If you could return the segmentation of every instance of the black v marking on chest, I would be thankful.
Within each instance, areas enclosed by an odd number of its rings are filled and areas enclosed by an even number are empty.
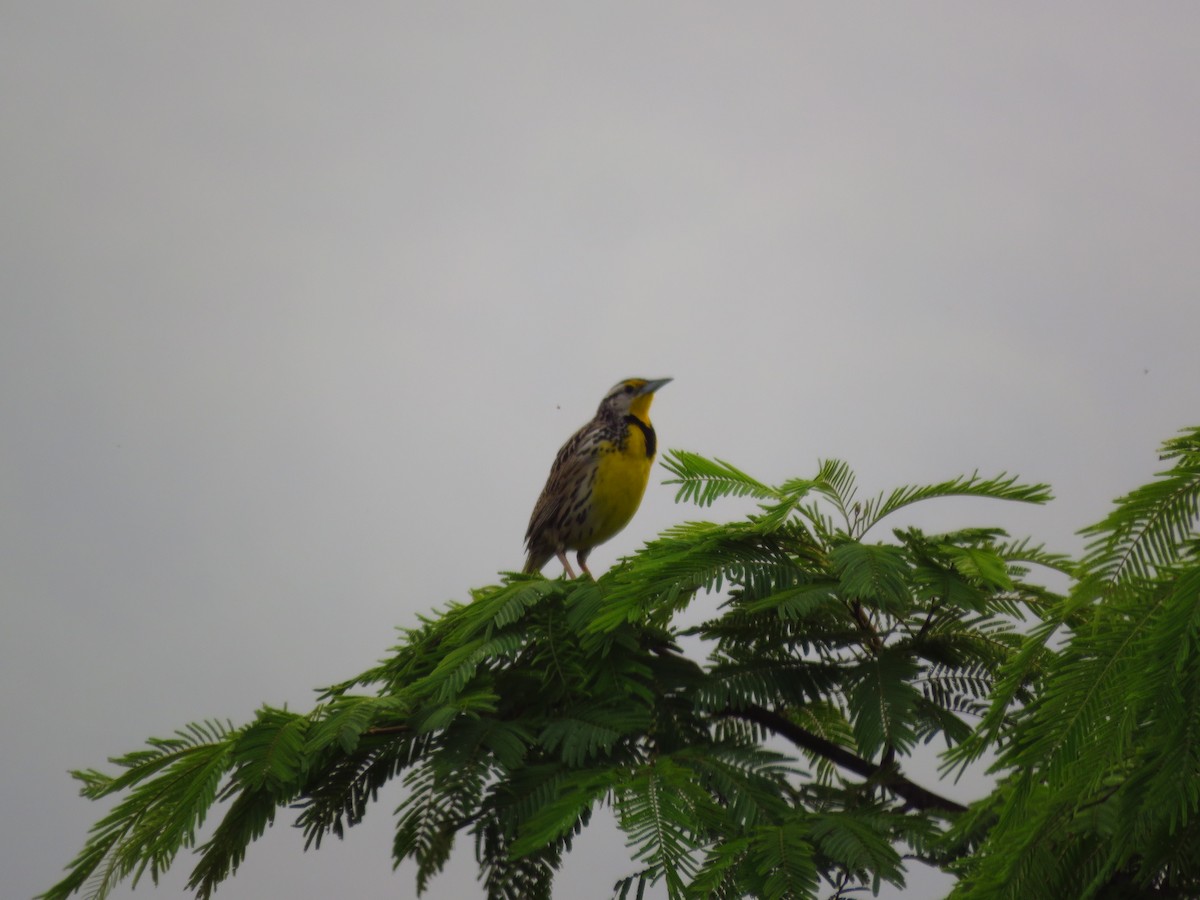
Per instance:
[[[646,457],[653,457],[656,452],[656,434],[654,428],[634,415],[629,414],[625,416],[625,420],[628,424],[633,425],[640,429],[643,435],[646,447]]]

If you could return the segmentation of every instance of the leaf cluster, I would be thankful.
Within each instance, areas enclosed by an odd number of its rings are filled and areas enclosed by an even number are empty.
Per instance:
[[[1032,634],[1006,673],[977,744],[999,743],[1002,751],[995,769],[1004,776],[998,791],[958,825],[956,839],[975,847],[955,895],[962,898],[1153,897],[1200,897],[1200,555],[1200,429],[1191,429],[1164,444],[1163,458],[1174,463],[1150,483],[1117,500],[1110,515],[1082,532],[1090,542],[1071,593]],[[1011,683],[1024,679],[1035,655],[1044,661],[1041,690],[1017,715],[1017,727],[1003,743],[998,720],[1010,698]],[[1043,648],[1058,634],[1065,643],[1059,654],[1046,655]]]

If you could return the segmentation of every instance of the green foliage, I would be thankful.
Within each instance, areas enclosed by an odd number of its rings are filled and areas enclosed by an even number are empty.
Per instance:
[[[996,769],[1005,776],[983,815],[958,824],[956,839],[976,846],[955,896],[966,898],[1037,897],[1200,897],[1200,594],[1200,557],[1196,554],[1200,501],[1200,429],[1193,429],[1164,444],[1164,457],[1175,464],[1151,483],[1120,499],[1106,519],[1082,532],[1091,540],[1074,588],[1012,662],[977,739],[965,751],[974,754],[991,745],[1002,749]],[[995,724],[1008,713],[1012,677],[1023,677],[1040,665],[1039,691],[1018,714],[1016,732]],[[1044,649],[1057,633],[1066,641],[1056,655]]]
[[[752,496],[759,499],[781,499],[782,493],[760,482],[728,463],[720,460],[709,460],[697,454],[684,451],[672,450],[667,453],[663,461],[663,466],[677,477],[665,483],[681,485],[676,497],[676,502],[693,502],[700,506],[710,506],[718,498],[731,496]]]
[[[512,574],[406,629],[384,662],[324,692],[305,714],[265,707],[241,729],[206,722],[113,762],[121,773],[78,772],[85,796],[122,798],[95,827],[64,879],[43,897],[104,896],[122,879],[157,878],[183,847],[199,854],[189,886],[202,898],[235,873],[250,845],[284,808],[297,809],[307,848],[360,822],[384,785],[398,779],[406,793],[395,815],[394,860],[414,863],[418,893],[443,869],[460,837],[470,838],[489,898],[549,898],[564,856],[599,806],[610,807],[627,838],[634,868],[613,886],[615,897],[639,897],[653,884],[673,898],[840,897],[905,881],[905,858],[915,857],[959,875],[962,897],[1152,896],[1159,887],[1200,896],[1200,655],[1200,585],[1195,524],[1200,484],[1200,432],[1168,443],[1171,471],[1120,501],[1114,514],[1088,531],[1089,553],[1080,565],[990,527],[931,534],[917,527],[871,533],[891,513],[948,496],[1044,503],[1046,486],[974,475],[859,498],[854,472],[840,460],[823,461],[814,475],[769,486],[725,462],[673,451],[664,460],[682,499],[707,507],[724,497],[753,498],[759,507],[738,522],[689,522],[669,529],[595,582]],[[1001,777],[995,792],[967,809],[906,777],[908,758],[933,742],[954,772],[992,753]],[[1069,597],[1059,597],[1029,577],[1042,566],[1078,576]],[[199,830],[217,799],[229,801],[207,840],[198,845]]]
[[[212,721],[188,725],[172,738],[147,740],[148,750],[136,751],[109,761],[126,771],[114,777],[91,769],[71,773],[83,784],[82,795],[92,800],[124,794],[123,799],[91,829],[89,840],[70,867],[69,875],[46,896],[67,896],[79,890],[89,897],[105,897],[117,883],[128,877],[135,886],[148,869],[153,880],[170,866],[179,849],[195,846],[196,834],[216,798],[221,779],[231,766],[232,751],[239,733],[231,726]]]
[[[1152,580],[1157,572],[1190,559],[1194,561],[1197,548],[1196,524],[1200,509],[1200,429],[1190,429],[1163,444],[1162,460],[1174,460],[1173,468],[1159,474],[1157,479],[1118,500],[1112,513],[1099,523],[1083,530],[1083,534],[1091,539],[1084,562],[1085,572],[1079,589],[1086,594],[1101,593],[1123,583]]]

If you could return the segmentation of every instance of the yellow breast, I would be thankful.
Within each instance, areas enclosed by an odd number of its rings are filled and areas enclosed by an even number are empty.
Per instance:
[[[590,543],[597,544],[606,541],[626,526],[638,509],[647,484],[654,457],[647,455],[645,437],[639,428],[629,427],[623,447],[607,441],[601,444],[592,499],[592,509],[589,518]]]

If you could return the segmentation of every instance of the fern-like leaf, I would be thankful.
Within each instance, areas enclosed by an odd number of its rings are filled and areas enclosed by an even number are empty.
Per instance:
[[[700,506],[710,506],[717,499],[728,496],[739,497],[749,496],[761,499],[779,499],[779,492],[722,460],[710,460],[697,454],[679,450],[671,450],[663,458],[662,465],[675,476],[663,483],[680,485],[675,502],[693,502]]]
[[[888,746],[903,752],[911,746],[915,737],[912,718],[913,710],[921,695],[911,682],[920,671],[902,647],[889,647],[862,661],[853,676],[853,683],[848,695],[854,732],[860,751],[869,758]]]
[[[661,757],[651,763],[638,768],[619,787],[615,803],[619,824],[628,837],[636,859],[646,864],[655,874],[654,880],[664,879],[671,900],[683,897],[687,883],[694,877],[698,867],[696,856],[703,825],[713,812],[712,800],[689,771],[668,757]]]
[[[937,498],[952,497],[974,497],[1040,504],[1046,503],[1053,499],[1048,484],[1022,484],[1017,477],[1003,473],[992,478],[982,478],[977,472],[969,476],[962,476],[932,485],[902,487],[864,502],[856,519],[855,535],[859,537],[886,517],[907,506]]]
[[[1090,540],[1084,563],[1091,585],[1098,581],[1116,583],[1128,578],[1148,578],[1157,570],[1175,563],[1192,549],[1197,537],[1197,522],[1200,515],[1200,428],[1194,428],[1165,443],[1163,447],[1163,459],[1175,459],[1175,464],[1170,470],[1160,473],[1155,480],[1117,500],[1116,507],[1104,520],[1080,532]]]
[[[129,794],[92,828],[86,845],[70,866],[68,876],[41,896],[42,900],[63,900],[86,885],[90,899],[104,900],[121,880],[130,878],[135,885],[147,870],[154,881],[171,863],[180,848],[193,845],[197,832],[216,798],[220,780],[229,767],[238,732],[216,721],[192,724],[171,738],[148,740],[149,749],[134,752],[113,761],[127,771],[113,778],[90,770],[76,773],[86,796],[99,797],[126,790]]]

